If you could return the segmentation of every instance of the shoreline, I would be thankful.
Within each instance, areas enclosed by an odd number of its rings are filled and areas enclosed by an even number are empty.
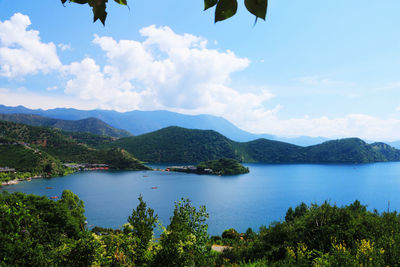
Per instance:
[[[30,181],[33,179],[54,178],[53,177],[67,176],[74,173],[82,171],[100,171],[98,170],[78,170],[80,171],[75,170],[74,172],[68,173],[64,175],[50,176],[52,177],[45,177],[41,175],[30,177],[23,179],[17,179],[11,180],[7,182],[1,182],[0,188],[2,186],[14,185],[24,181]],[[100,170],[103,171],[113,171],[113,169],[109,169],[107,170]],[[145,171],[143,170],[131,170],[134,171]],[[154,170],[152,167],[150,170]],[[127,170],[129,170],[128,168]]]
[[[2,181],[1,186],[14,185],[20,183],[18,182],[27,181],[31,181],[33,179],[39,179],[44,177],[42,176],[32,176],[34,177],[29,177],[25,179],[17,179],[11,180],[7,182],[3,182]]]

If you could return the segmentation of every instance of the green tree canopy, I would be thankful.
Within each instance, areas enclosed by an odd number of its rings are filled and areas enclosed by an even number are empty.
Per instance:
[[[205,223],[208,217],[205,206],[200,206],[199,211],[194,207],[189,199],[183,199],[180,201],[175,203],[175,209],[170,224],[161,236],[160,241],[161,248],[158,252],[155,258],[155,266],[206,266],[207,256],[209,254],[210,248],[207,243],[208,241],[207,224]]]
[[[19,192],[11,194],[4,190],[0,195],[0,266],[90,266],[94,260],[97,244],[90,233],[88,233],[84,224],[85,218],[84,213],[83,202],[74,194],[70,190],[65,190],[62,195],[62,199],[58,201],[54,201],[44,196],[28,195]]]
[[[150,208],[147,208],[147,204],[143,201],[143,197],[140,194],[139,198],[138,196],[139,204],[136,209],[132,210],[132,215],[128,217],[128,222],[131,228],[131,231],[133,235],[139,238],[139,244],[136,252],[137,254],[136,264],[140,266],[146,265],[149,261],[150,255],[150,251],[148,250],[150,242],[153,236],[153,231],[155,227],[158,220],[158,215],[154,215],[154,210]]]

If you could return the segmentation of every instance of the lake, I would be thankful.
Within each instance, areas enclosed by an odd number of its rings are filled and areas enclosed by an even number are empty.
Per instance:
[[[190,198],[196,206],[205,205],[210,216],[208,222],[210,235],[221,234],[224,229],[234,228],[243,233],[249,226],[256,230],[262,225],[267,225],[274,221],[284,220],[285,213],[290,206],[294,207],[302,202],[319,204],[326,200],[333,204],[346,205],[358,200],[367,205],[369,210],[376,209],[380,212],[390,210],[400,210],[400,162],[360,164],[279,164],[244,164],[251,169],[249,174],[222,177],[216,176],[154,171],[80,172],[68,176],[49,179],[37,179],[15,185],[6,186],[1,190],[16,191],[49,196],[61,196],[63,189],[70,189],[84,201],[89,227],[97,226],[117,228],[122,226],[138,203],[137,197],[141,193],[148,205],[158,214],[163,225],[167,226],[174,207],[174,202],[183,197]],[[151,165],[155,167],[165,167],[168,165]],[[45,189],[51,186],[55,189]]]

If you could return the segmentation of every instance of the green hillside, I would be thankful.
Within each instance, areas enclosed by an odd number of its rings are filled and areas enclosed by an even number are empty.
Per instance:
[[[34,174],[49,173],[53,175],[59,175],[63,173],[63,168],[60,161],[51,156],[45,152],[34,149],[24,145],[18,144],[0,144],[0,166],[5,167],[13,168],[21,172],[30,172]]]
[[[176,127],[168,127],[151,133],[133,137],[122,138],[106,145],[110,147],[121,147],[133,154],[139,159],[148,162],[172,162],[191,163],[224,158],[230,158],[245,162],[282,163],[364,163],[373,162],[396,161],[400,160],[400,151],[383,143],[368,144],[357,138],[350,138],[328,141],[321,144],[307,147],[298,146],[282,142],[263,139],[259,139],[248,142],[235,142],[214,131],[206,130],[195,130]]]
[[[26,143],[30,147],[41,152],[46,153],[58,160],[62,162],[87,163],[95,163],[108,164],[111,169],[149,169],[124,150],[112,148],[100,149],[95,147],[111,141],[109,137],[98,136],[86,133],[77,133],[63,132],[57,129],[31,126],[4,121],[0,121],[0,140]]]
[[[362,140],[357,138],[345,138],[347,139],[334,140],[325,142],[319,145],[310,146],[305,148],[307,158],[309,162],[327,162],[350,163],[363,163],[374,162],[395,161],[400,160],[400,151],[382,143],[368,144]]]
[[[131,136],[131,135],[128,131],[115,128],[107,124],[101,120],[96,118],[90,118],[78,120],[66,120],[43,117],[43,116],[28,114],[0,114],[0,120],[9,121],[25,124],[33,126],[39,126],[55,128],[60,129],[64,131],[79,132],[86,132],[98,135],[102,135],[117,138]]]
[[[236,145],[243,147],[242,151],[245,151],[247,154],[244,161],[253,162],[277,163],[298,162],[302,162],[306,161],[306,155],[304,154],[303,147],[298,146],[282,142],[269,140],[265,139],[258,139],[253,141],[243,143],[239,143]]]
[[[125,149],[139,159],[146,162],[197,162],[209,160],[219,159],[224,157],[228,158],[241,159],[238,153],[235,149],[235,142],[214,131],[206,130],[193,130],[172,126],[150,133],[134,137],[122,138],[114,142],[109,146],[116,147],[120,147]]]

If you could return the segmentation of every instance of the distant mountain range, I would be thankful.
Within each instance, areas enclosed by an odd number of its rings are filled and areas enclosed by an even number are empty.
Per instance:
[[[248,142],[236,142],[226,137],[215,131],[207,130],[196,130],[177,127],[168,127],[163,129],[150,133],[137,136],[122,138],[106,145],[110,147],[117,147],[125,149],[139,159],[148,162],[198,162],[208,160],[213,160],[223,158],[232,158],[244,162],[281,163],[364,163],[375,162],[396,161],[400,161],[400,151],[384,143],[378,143],[368,144],[362,140],[357,138],[350,138],[328,141],[318,145],[303,147],[282,142],[264,139],[259,139]]]
[[[5,164],[17,167],[19,160],[27,156],[35,162],[53,162],[58,166],[57,162],[104,163],[115,169],[136,169],[145,168],[135,158],[147,162],[162,162],[193,163],[224,158],[230,158],[245,162],[276,163],[361,163],[395,161],[400,161],[400,151],[384,143],[376,143],[368,144],[359,138],[350,138],[327,141],[321,144],[304,147],[287,143],[262,138],[246,142],[240,142],[234,141],[213,130],[190,129],[174,126],[167,127],[153,132],[136,136],[124,137],[117,139],[103,135],[95,135],[90,133],[74,132],[65,132],[59,129],[32,126],[0,120],[0,142],[2,146],[2,154],[0,158],[0,166]],[[45,117],[19,115],[17,116],[3,116],[25,120],[47,122]],[[37,150],[38,155],[42,152],[43,157],[38,157],[30,152]],[[23,145],[16,150],[12,147],[16,144]],[[22,165],[29,165],[26,161]]]
[[[99,119],[95,118],[88,118],[80,120],[70,120],[56,119],[44,117],[39,115],[25,114],[0,114],[0,120],[9,121],[25,124],[33,126],[37,126],[50,127],[60,129],[64,131],[79,132],[88,132],[93,134],[102,135],[118,138],[132,136],[128,131],[119,129],[112,127]]]
[[[0,104],[0,113],[7,114],[32,114],[39,115],[51,118],[66,120],[80,120],[90,118],[95,118],[99,119],[113,127],[120,129],[124,129],[134,135],[139,135],[147,133],[171,126],[177,126],[190,129],[214,130],[235,141],[244,142],[262,138],[286,142],[302,146],[307,146],[320,143],[329,139],[321,137],[309,137],[305,136],[293,138],[284,138],[266,134],[255,134],[244,131],[234,125],[224,118],[210,115],[188,115],[165,111],[132,111],[123,113],[109,110],[81,110],[66,108],[59,108],[46,110],[38,109],[29,109],[22,106],[9,107]]]

